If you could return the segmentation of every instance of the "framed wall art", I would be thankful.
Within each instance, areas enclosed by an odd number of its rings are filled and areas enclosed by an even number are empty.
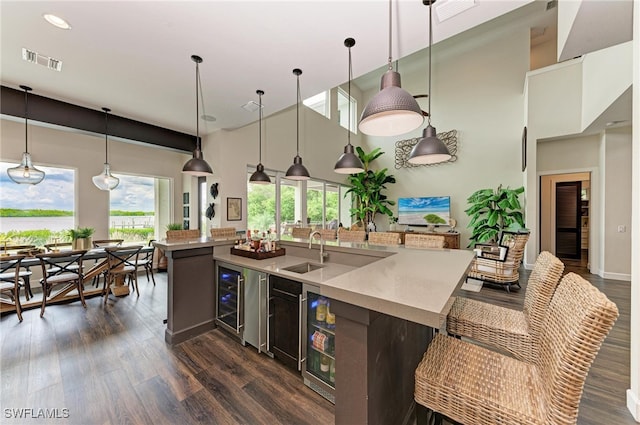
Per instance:
[[[227,221],[240,221],[242,218],[242,198],[227,198]]]

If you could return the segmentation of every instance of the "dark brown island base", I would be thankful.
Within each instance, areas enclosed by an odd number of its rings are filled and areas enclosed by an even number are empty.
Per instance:
[[[414,372],[435,330],[441,328],[452,303],[452,295],[462,283],[473,257],[473,252],[458,249],[422,250],[399,247],[369,246],[365,243],[328,242],[323,247],[329,258],[320,265],[319,244],[315,244],[309,249],[308,240],[296,239],[280,242],[286,249],[286,255],[264,260],[256,260],[229,254],[233,241],[208,239],[155,243],[168,256],[169,288],[166,342],[175,344],[215,327],[216,307],[215,262],[255,271],[265,275],[283,277],[317,289],[320,295],[331,300],[331,313],[335,314],[335,424],[406,424],[413,415]],[[300,264],[312,264],[301,274]],[[304,371],[305,356],[299,363]],[[259,302],[260,315],[265,303]],[[301,347],[307,341],[300,337]],[[270,354],[268,348],[260,351]]]

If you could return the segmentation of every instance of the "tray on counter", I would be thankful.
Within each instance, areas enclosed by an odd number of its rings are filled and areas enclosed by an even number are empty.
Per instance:
[[[259,260],[276,257],[278,256],[282,256],[286,254],[285,248],[280,248],[276,250],[267,252],[258,252],[242,250],[231,247],[230,252],[231,254]]]

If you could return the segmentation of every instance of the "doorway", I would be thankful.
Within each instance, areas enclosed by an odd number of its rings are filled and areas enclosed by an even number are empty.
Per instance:
[[[591,177],[590,171],[573,173],[545,175],[540,177],[540,250],[550,252],[562,259],[566,263],[576,267],[589,268],[590,222],[589,218]]]

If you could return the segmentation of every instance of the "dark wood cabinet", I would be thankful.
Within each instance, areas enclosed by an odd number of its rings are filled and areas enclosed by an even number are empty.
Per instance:
[[[302,292],[302,287],[301,283],[277,276],[271,275],[269,279],[269,342],[270,350],[274,357],[287,366],[297,370],[299,365],[300,347],[300,296]]]

